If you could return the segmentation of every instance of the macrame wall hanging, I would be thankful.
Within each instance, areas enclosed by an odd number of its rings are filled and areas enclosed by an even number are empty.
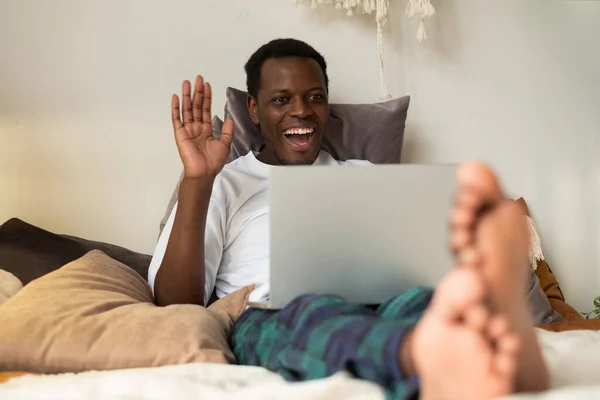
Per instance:
[[[380,93],[382,98],[391,98],[387,85],[384,74],[383,41],[383,28],[387,21],[389,8],[390,0],[295,0],[296,4],[311,1],[311,9],[317,9],[323,5],[333,5],[337,10],[345,11],[348,16],[356,14],[371,14],[375,13],[375,18],[377,25],[377,51],[379,59],[380,77]],[[410,18],[418,19],[419,23],[416,35],[417,40],[420,42],[426,39],[426,34],[424,22],[425,18],[430,17],[435,14],[435,9],[431,4],[430,0],[408,0],[405,9],[406,15]]]

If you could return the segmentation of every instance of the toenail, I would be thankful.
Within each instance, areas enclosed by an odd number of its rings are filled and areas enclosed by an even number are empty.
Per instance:
[[[476,259],[477,253],[474,248],[470,247],[462,250],[458,253],[458,257],[459,265],[472,264]]]

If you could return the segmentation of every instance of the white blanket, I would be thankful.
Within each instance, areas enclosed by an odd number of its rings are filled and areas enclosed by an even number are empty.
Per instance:
[[[157,368],[137,369],[51,376],[27,376],[14,379],[0,386],[0,398],[13,400],[30,399],[68,400],[73,399],[137,399],[141,400],[170,399],[252,400],[256,399],[323,400],[327,399],[372,400],[384,398],[382,390],[371,383],[354,379],[343,373],[326,379],[300,383],[288,383],[276,375],[261,368],[240,366],[212,364],[189,364]],[[580,331],[557,333],[539,331],[539,337],[551,372],[552,390],[538,395],[518,395],[508,397],[502,400],[572,400],[600,398],[600,332]]]

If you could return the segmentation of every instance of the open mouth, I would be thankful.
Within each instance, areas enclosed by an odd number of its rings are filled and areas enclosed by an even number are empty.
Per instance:
[[[283,132],[284,136],[294,149],[298,151],[309,150],[315,130],[314,128],[291,128],[287,129]]]

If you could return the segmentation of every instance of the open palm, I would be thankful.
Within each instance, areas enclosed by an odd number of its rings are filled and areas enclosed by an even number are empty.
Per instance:
[[[193,98],[191,92],[191,85],[189,81],[184,81],[182,85],[182,97],[183,103],[181,109],[178,95],[172,95],[172,119],[176,143],[182,161],[184,165],[184,177],[189,178],[215,177],[223,168],[229,154],[233,135],[233,123],[230,119],[224,122],[219,139],[215,139],[212,134],[211,97],[211,89],[210,84],[204,82],[202,76],[198,75],[195,81]]]

